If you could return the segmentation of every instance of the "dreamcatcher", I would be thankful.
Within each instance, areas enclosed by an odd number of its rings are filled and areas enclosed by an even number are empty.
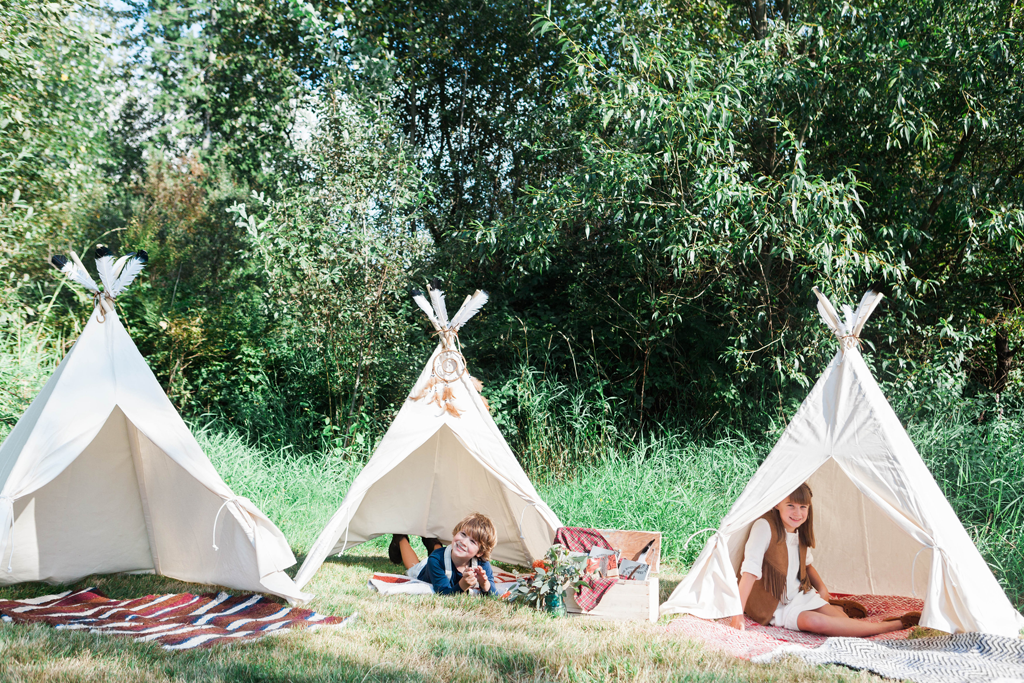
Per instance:
[[[457,313],[449,321],[443,292],[440,288],[440,281],[435,278],[427,287],[428,299],[420,290],[412,290],[413,299],[425,313],[441,339],[441,351],[433,358],[430,377],[421,389],[409,397],[413,402],[429,398],[428,403],[435,403],[454,417],[460,417],[462,412],[454,403],[454,391],[450,385],[466,376],[478,393],[482,391],[482,382],[467,374],[467,367],[458,338],[458,332],[469,319],[481,309],[488,299],[488,294],[480,290],[467,297]],[[489,409],[486,399],[481,395],[484,405]]]

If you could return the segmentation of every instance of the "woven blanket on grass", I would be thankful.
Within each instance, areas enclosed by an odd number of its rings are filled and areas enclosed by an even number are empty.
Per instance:
[[[141,642],[157,642],[166,650],[181,650],[216,644],[252,640],[288,629],[346,625],[352,617],[342,618],[318,614],[310,610],[295,608],[275,603],[260,595],[232,596],[224,592],[200,595],[184,594],[151,595],[127,600],[112,600],[91,588],[26,600],[0,600],[0,620],[7,623],[46,623],[58,629],[126,636]]]
[[[411,578],[406,575],[402,575],[376,572],[368,581],[368,588],[383,595],[403,594],[416,595],[433,593],[433,586],[429,583]],[[497,596],[502,595],[516,583],[517,576],[500,570],[493,572]]]
[[[671,621],[667,628],[671,631],[702,642],[710,648],[727,652],[742,659],[751,659],[766,655],[783,646],[794,645],[806,648],[816,648],[822,646],[829,639],[825,636],[770,626],[763,626],[745,617],[745,631],[739,631],[724,623],[709,621],[686,615]],[[919,599],[894,596],[860,595],[844,595],[836,594],[835,597],[850,598],[862,604],[869,615],[863,620],[875,622],[923,608],[923,601]],[[905,640],[911,629],[906,629],[858,640],[882,641]]]
[[[753,658],[754,662],[767,662],[789,655],[794,655],[812,664],[840,664],[856,669],[867,670],[887,678],[912,680],[918,683],[972,683],[984,681],[998,681],[1005,683],[1024,681],[1024,640],[988,634],[965,633],[940,637],[898,641],[874,641],[856,638],[829,638],[819,647],[812,649],[795,646],[780,648],[768,654]]]

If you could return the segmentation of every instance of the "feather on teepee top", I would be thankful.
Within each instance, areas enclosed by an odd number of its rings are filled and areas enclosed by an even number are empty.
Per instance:
[[[435,403],[454,417],[461,417],[461,411],[454,405],[454,393],[450,385],[466,373],[466,362],[459,349],[458,332],[473,315],[480,311],[489,299],[487,292],[479,290],[468,296],[454,316],[449,321],[444,294],[439,279],[433,278],[427,287],[427,296],[420,290],[412,290],[413,300],[424,312],[441,339],[442,351],[435,357],[430,378],[420,391],[410,396],[410,400],[418,401],[430,396],[428,403]],[[483,383],[470,375],[469,381],[479,393]],[[486,399],[481,396],[485,406],[489,409]]]
[[[113,309],[113,300],[124,291],[142,271],[148,260],[148,254],[144,250],[128,253],[115,261],[114,256],[106,246],[99,246],[95,252],[96,269],[102,284],[102,290],[91,277],[79,257],[74,251],[70,251],[70,258],[58,254],[51,258],[51,263],[70,279],[83,287],[93,295],[96,304],[100,309],[100,321],[105,320],[105,313]]]

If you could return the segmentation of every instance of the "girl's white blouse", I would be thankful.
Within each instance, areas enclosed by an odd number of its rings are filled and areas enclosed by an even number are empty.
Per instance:
[[[771,529],[768,520],[760,518],[752,526],[745,546],[744,557],[741,567],[741,573],[750,573],[758,579],[761,578],[764,555],[771,540]],[[781,602],[785,604],[795,599],[800,590],[800,582],[798,577],[799,567],[799,534],[786,532],[786,540],[788,552],[787,593],[785,597]],[[812,548],[807,548],[805,563],[808,567],[813,563]]]

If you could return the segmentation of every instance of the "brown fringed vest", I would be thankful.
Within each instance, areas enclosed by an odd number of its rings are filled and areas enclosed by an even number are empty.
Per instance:
[[[785,537],[780,538],[770,518],[772,510],[761,517],[767,521],[771,530],[771,539],[764,556],[761,579],[756,581],[747,600],[744,613],[762,625],[768,625],[779,603],[787,592],[787,577],[789,561],[788,549]],[[799,570],[800,590],[805,593],[810,592],[813,588],[806,570],[806,546],[799,544]]]

